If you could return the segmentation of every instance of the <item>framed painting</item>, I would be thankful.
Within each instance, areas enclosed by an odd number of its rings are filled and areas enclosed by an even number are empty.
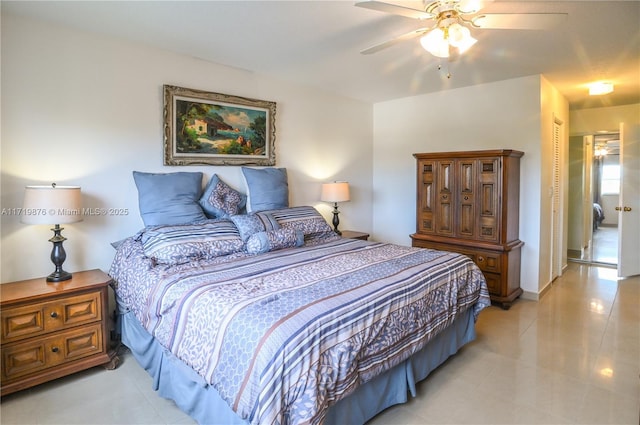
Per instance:
[[[270,166],[275,165],[275,123],[276,103],[267,101],[209,92],[168,85],[164,85],[164,165],[247,165]]]

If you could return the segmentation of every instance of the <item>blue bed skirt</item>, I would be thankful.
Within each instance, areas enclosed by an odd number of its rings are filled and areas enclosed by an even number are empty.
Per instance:
[[[328,409],[325,424],[362,424],[390,406],[406,402],[409,394],[416,396],[416,383],[426,378],[429,373],[458,351],[462,346],[475,339],[474,317],[470,308],[459,317],[454,324],[440,333],[423,349],[409,359],[358,388],[355,392]],[[144,329],[132,313],[121,314],[120,320],[122,341],[131,351],[138,362],[154,379],[154,389],[163,397],[173,400],[178,407],[201,424],[216,424],[227,425],[248,423],[237,416],[218,394],[216,390],[206,384],[202,378],[163,347]]]

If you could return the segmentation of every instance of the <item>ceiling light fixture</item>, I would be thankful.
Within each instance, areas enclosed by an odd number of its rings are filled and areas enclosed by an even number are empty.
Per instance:
[[[467,20],[462,17],[460,13],[471,13],[467,11],[460,10],[460,5],[458,2],[446,1],[432,3],[425,11],[436,16],[436,26],[419,40],[423,48],[436,57],[447,58],[450,56],[452,48],[457,49],[458,54],[462,54],[475,44],[477,40],[471,36],[471,32],[466,25],[474,25],[472,21]]]
[[[599,159],[607,155],[608,153],[608,151],[606,147],[596,147],[594,151],[594,155],[596,159]]]
[[[589,95],[593,96],[596,95],[602,95],[610,93],[614,91],[614,87],[612,83],[599,81],[601,82],[597,82],[589,84]]]

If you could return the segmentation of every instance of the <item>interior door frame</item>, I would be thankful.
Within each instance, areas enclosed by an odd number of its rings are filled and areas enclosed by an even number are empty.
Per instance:
[[[585,249],[589,250],[589,261],[593,260],[591,258],[593,230],[593,208],[592,204],[593,196],[593,163],[594,135],[588,135],[583,137],[584,154],[584,158],[583,162],[584,166],[583,195],[583,259]]]

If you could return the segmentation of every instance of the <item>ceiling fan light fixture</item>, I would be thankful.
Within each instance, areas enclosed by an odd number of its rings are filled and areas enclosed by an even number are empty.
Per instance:
[[[464,53],[465,52],[475,44],[476,44],[477,40],[469,35],[468,37],[467,37],[455,47],[457,47],[460,54]]]
[[[437,57],[445,58],[449,57],[449,43],[446,38],[445,33],[441,28],[435,28],[420,39],[420,42],[423,48],[433,55]]]
[[[454,47],[458,48],[459,53],[463,53],[475,44],[477,40],[471,36],[470,30],[466,27],[456,23],[449,27],[449,43]]]
[[[466,37],[470,36],[470,31],[458,23],[451,24],[448,29],[449,42],[453,47],[458,47],[458,44],[462,42]]]
[[[478,12],[482,7],[482,0],[460,0],[456,7],[459,13],[466,14],[472,14]]]
[[[598,95],[602,95],[610,93],[614,91],[614,87],[612,83],[599,81],[601,82],[590,83],[589,88],[589,95],[593,96]]]

